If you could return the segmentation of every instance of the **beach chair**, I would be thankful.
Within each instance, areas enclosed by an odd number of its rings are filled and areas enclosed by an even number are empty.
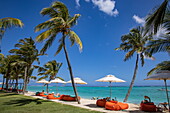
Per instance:
[[[129,108],[129,105],[126,103],[124,103],[116,101],[108,101],[110,102],[106,102],[105,107],[105,109],[117,111],[127,109]]]
[[[140,109],[141,111],[152,112],[156,112],[157,110],[156,104],[155,106],[153,102],[151,102],[151,100],[148,96],[144,96],[144,100],[140,103]]]
[[[76,101],[76,97],[73,97],[69,95],[61,95],[60,100],[69,101]],[[78,97],[79,100],[82,98]]]
[[[60,97],[56,97],[52,92],[52,94],[48,94],[46,98],[49,99],[60,99]]]
[[[106,99],[99,99],[96,101],[96,105],[100,107],[105,107],[106,101]]]

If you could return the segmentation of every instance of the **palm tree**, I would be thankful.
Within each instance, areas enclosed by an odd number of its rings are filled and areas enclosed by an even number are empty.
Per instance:
[[[63,3],[56,1],[58,2],[53,2],[51,6],[47,8],[42,9],[41,14],[43,15],[47,15],[51,18],[45,22],[40,24],[35,27],[35,32],[42,30],[46,30],[36,37],[37,42],[41,42],[47,39],[47,40],[44,46],[41,51],[43,53],[51,46],[55,39],[58,34],[61,33],[62,35],[62,36],[59,40],[59,46],[55,54],[56,56],[62,49],[63,47],[64,51],[69,70],[73,88],[78,102],[80,105],[80,101],[79,101],[77,92],[76,87],[74,82],[72,69],[68,55],[65,42],[66,38],[69,38],[71,42],[71,45],[74,45],[75,41],[79,46],[79,49],[82,50],[82,43],[80,39],[77,34],[73,31],[71,29],[77,22],[78,17],[79,19],[80,14],[76,14],[72,17],[71,17],[67,8]]]
[[[21,39],[20,38],[19,43],[18,43],[14,46],[18,48],[19,49],[13,49],[8,52],[13,53],[21,57],[20,58],[20,59],[25,68],[24,81],[23,93],[25,93],[26,88],[27,90],[27,85],[29,82],[29,80],[31,76],[31,74],[33,70],[33,65],[31,65],[35,62],[33,61],[37,61],[39,64],[39,58],[37,57],[43,54],[39,54],[38,49],[36,49],[36,46],[34,41],[31,37],[29,38]]]
[[[39,71],[39,75],[38,73],[39,76],[45,75],[43,77],[39,78],[39,80],[44,79],[49,77],[49,81],[54,80],[52,79],[56,78],[56,76],[59,70],[62,65],[62,63],[57,63],[56,60],[52,60],[54,61],[50,61],[46,63],[43,67],[40,67],[38,71]]]
[[[124,35],[121,37],[122,43],[121,43],[119,48],[116,48],[116,50],[122,50],[126,52],[127,52],[125,57],[124,60],[125,61],[129,60],[135,53],[136,51],[136,60],[134,72],[132,80],[129,88],[125,98],[124,101],[125,102],[126,102],[129,96],[131,91],[134,84],[135,79],[137,74],[139,58],[140,58],[142,66],[144,65],[144,58],[145,56],[149,56],[149,53],[145,52],[146,48],[145,46],[146,42],[150,39],[145,33],[144,35],[144,29],[141,27],[140,27],[130,30],[130,33],[126,35]]]
[[[3,80],[2,85],[2,89],[3,89],[5,81],[5,74],[6,72],[5,63],[6,65],[5,61],[5,57],[1,52],[0,54],[0,74],[4,75],[3,76],[3,78],[2,82]]]
[[[56,76],[58,72],[62,65],[62,63],[57,63],[56,60],[52,60],[54,61],[50,61],[46,63],[43,67],[39,67],[38,72],[39,72],[38,76],[41,76],[38,80],[38,81],[42,79],[49,78],[49,81],[54,80],[52,79],[58,78]],[[47,87],[47,94],[48,92],[48,85]],[[47,85],[49,84],[44,84]],[[43,77],[42,75],[44,75]]]
[[[154,72],[157,71],[155,72],[159,72],[161,70],[166,70],[170,71],[170,61],[164,61],[158,64],[157,65],[157,66],[150,70],[147,75],[149,76],[150,75]]]
[[[1,69],[3,69],[4,73],[4,78],[6,78],[6,84],[5,82],[6,86],[7,87],[5,87],[8,91],[9,81],[11,77],[11,72],[12,68],[11,63],[13,63],[17,57],[16,55],[8,55],[8,56],[4,58],[4,60],[1,65]]]
[[[12,75],[14,80],[16,80],[15,88],[13,89],[18,89],[18,83],[19,79],[23,78],[24,74],[24,70],[25,66],[24,64],[26,63],[21,60],[23,59],[20,59],[19,55],[17,60],[16,58],[15,60],[12,64],[11,62],[11,69],[12,67],[11,71],[11,75]]]
[[[7,17],[5,18],[0,19],[0,53],[1,51],[1,45],[2,37],[3,37],[6,30],[13,27],[22,27],[23,25],[22,21],[16,18]]]

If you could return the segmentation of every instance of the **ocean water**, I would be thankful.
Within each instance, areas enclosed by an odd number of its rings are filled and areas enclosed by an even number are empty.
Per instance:
[[[165,91],[161,91],[159,90],[165,87],[161,86],[146,86],[142,87],[137,86],[139,87],[133,87],[132,91],[129,98],[127,102],[131,103],[135,103],[138,104],[143,100],[145,95],[150,97],[152,102],[156,103],[157,104],[161,102],[167,102],[166,93]],[[110,87],[77,87],[78,95],[83,98],[90,99],[93,97],[100,98],[110,97]],[[118,101],[123,102],[123,98],[124,99],[128,89],[128,87],[112,87],[112,98],[115,99],[115,97]],[[56,92],[61,94],[72,95],[74,96],[73,88],[72,87],[64,86],[57,86],[59,87],[53,86],[49,86],[49,93],[53,93],[52,92],[56,93]],[[45,90],[46,92],[46,87],[44,86],[28,86],[28,91],[30,91],[35,92]],[[168,92],[169,96],[170,96],[170,91]],[[169,88],[170,90],[170,87],[168,87]]]

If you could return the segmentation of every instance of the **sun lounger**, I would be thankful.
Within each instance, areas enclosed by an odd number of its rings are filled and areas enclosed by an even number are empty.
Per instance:
[[[61,95],[60,100],[69,101],[76,101],[76,97],[72,97],[69,95]],[[82,98],[78,97],[80,101],[80,99]]]
[[[99,99],[96,101],[96,105],[100,107],[105,107],[106,101],[106,99]]]
[[[109,110],[113,110],[117,111],[127,109],[129,108],[129,105],[126,103],[124,103],[116,101],[108,101],[110,102],[106,102],[105,107],[105,108]]]
[[[49,99],[60,99],[60,97],[53,96],[55,95],[53,94],[48,94],[46,98]]]
[[[156,112],[157,110],[156,104],[155,106],[153,102],[151,102],[151,100],[148,96],[144,96],[145,99],[140,103],[140,109],[141,111],[152,112]]]

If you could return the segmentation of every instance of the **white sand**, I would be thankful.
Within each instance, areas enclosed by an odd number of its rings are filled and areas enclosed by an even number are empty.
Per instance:
[[[78,103],[74,101],[74,102],[69,101],[53,100],[49,100],[52,101],[64,104],[75,106],[87,109],[98,111],[105,113],[114,113],[112,112],[117,113],[147,113],[149,112],[144,112],[139,110],[139,105],[130,103],[128,103],[129,107],[127,110],[117,111],[106,110],[105,108],[100,107],[96,106],[96,100],[85,99],[81,98],[81,101],[80,99],[81,104],[78,104]],[[35,93],[31,92],[26,93],[28,94],[24,94],[27,96],[31,96],[35,98],[45,99],[45,100],[47,99],[39,96],[35,96]]]

